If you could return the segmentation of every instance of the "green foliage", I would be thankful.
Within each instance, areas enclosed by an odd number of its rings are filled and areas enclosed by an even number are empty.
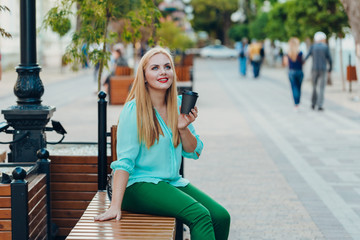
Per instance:
[[[69,18],[68,16],[72,13],[66,9],[60,9],[59,7],[55,7],[55,8],[50,9],[45,18],[44,22],[45,26],[47,26],[51,27],[52,31],[53,31],[59,34],[60,36],[61,37],[68,33],[71,28],[71,23]]]
[[[152,0],[141,0],[141,4],[140,4],[133,10],[129,12],[124,16],[127,20],[125,26],[123,30],[122,38],[125,42],[129,42],[134,43],[142,39],[141,29],[144,28],[152,29],[151,34],[148,40],[148,45],[153,47],[154,43],[154,39],[155,29],[159,28],[160,24],[159,24],[158,20],[161,16],[161,12],[158,9],[154,4]]]
[[[167,46],[168,47],[173,50],[177,49],[183,51],[194,46],[194,44],[192,40],[186,35],[184,31],[173,22],[171,21],[165,21],[167,22],[163,22],[157,32],[157,36],[163,45]]]
[[[206,0],[192,0],[191,4],[194,10],[194,18],[192,21],[192,25],[195,30],[200,31],[200,30],[205,31],[213,38],[220,39],[223,41],[231,25],[230,15],[238,9],[238,0],[214,0],[210,1]]]
[[[229,35],[230,39],[231,39],[237,42],[237,41],[241,41],[243,37],[250,38],[249,32],[249,28],[247,24],[239,24],[232,26],[229,30]]]
[[[269,38],[273,39],[285,40],[292,36],[296,36],[303,40],[307,38],[312,39],[315,32],[322,31],[329,36],[333,34],[339,37],[343,37],[345,33],[344,32],[345,27],[348,27],[348,23],[347,16],[339,0],[311,0],[303,1],[291,0],[284,3],[275,5],[269,13],[269,20],[266,29],[267,34]]]
[[[250,38],[254,38],[260,40],[262,40],[266,38],[265,27],[267,23],[268,19],[268,14],[266,13],[261,13],[254,21],[249,24],[249,32]]]
[[[61,36],[63,36],[70,31],[71,25],[69,20],[72,16],[76,16],[79,23],[76,30],[72,35],[72,40],[67,48],[62,60],[65,63],[73,63],[73,69],[77,69],[79,64],[83,63],[87,58],[94,66],[99,64],[98,88],[100,91],[100,78],[102,73],[103,67],[106,67],[110,56],[107,46],[119,40],[116,33],[109,31],[109,22],[114,21],[124,20],[126,24],[122,37],[125,42],[130,42],[134,43],[141,39],[140,27],[157,27],[156,21],[160,17],[160,13],[151,0],[131,0],[127,1],[111,0],[61,0],[56,7],[52,8],[47,14],[43,23],[43,28],[50,28]],[[74,4],[77,10],[74,12],[70,9],[74,9]]]
[[[289,33],[292,29],[288,30],[284,24],[287,20],[287,10],[286,5],[288,5],[288,1],[284,4],[275,4],[271,11],[268,14],[268,20],[265,29],[266,35],[268,39],[275,40],[286,41],[290,38]],[[296,28],[296,24],[295,26],[292,28]],[[293,35],[296,36],[298,35]]]
[[[244,24],[248,23],[248,27],[250,32],[250,37],[259,39],[268,38],[272,40],[277,40],[286,41],[293,36],[299,37],[302,41],[308,38],[312,39],[315,32],[322,31],[329,36],[334,35],[338,37],[344,37],[348,24],[347,16],[339,0],[308,0],[304,1],[294,0],[289,0],[281,3],[275,0],[271,1],[272,6],[271,11],[267,13],[267,17],[265,17],[266,14],[261,11],[264,0],[247,0],[244,5],[247,16],[247,20]],[[232,29],[231,34],[231,38],[234,39],[239,38],[235,30]],[[247,9],[249,4],[254,7]]]
[[[12,36],[11,34],[5,31],[6,30],[0,27],[0,35],[3,37],[7,38],[11,38]],[[10,9],[7,7],[3,5],[0,5],[0,12],[2,12],[3,10],[3,12],[7,11],[10,12]]]

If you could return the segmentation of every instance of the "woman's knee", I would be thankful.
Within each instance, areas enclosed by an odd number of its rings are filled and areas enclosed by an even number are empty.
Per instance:
[[[221,207],[221,208],[216,211],[216,213],[212,213],[212,220],[214,228],[215,235],[217,240],[227,240],[228,238],[229,233],[230,229],[231,216],[230,215],[226,209]]]
[[[225,208],[222,207],[220,208],[213,212],[215,213],[211,213],[212,219],[214,223],[214,224],[218,224],[225,225],[225,226],[230,225],[231,217],[229,213]]]
[[[179,213],[179,218],[182,219],[191,229],[191,226],[201,223],[210,223],[212,222],[211,217],[211,215],[208,209],[206,208],[201,204],[197,202],[194,203],[188,206]]]

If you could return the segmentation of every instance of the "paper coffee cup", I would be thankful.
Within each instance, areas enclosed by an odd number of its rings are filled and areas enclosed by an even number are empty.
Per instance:
[[[182,94],[181,112],[181,114],[189,114],[193,108],[194,108],[198,97],[198,93],[191,91],[187,91]]]

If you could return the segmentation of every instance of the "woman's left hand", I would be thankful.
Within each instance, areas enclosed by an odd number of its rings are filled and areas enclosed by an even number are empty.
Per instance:
[[[194,122],[198,115],[198,108],[195,106],[191,111],[189,114],[180,114],[178,118],[178,129],[181,130],[185,129],[190,123]]]

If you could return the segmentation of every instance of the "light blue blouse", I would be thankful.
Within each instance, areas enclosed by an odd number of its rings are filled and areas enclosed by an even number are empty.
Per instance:
[[[192,153],[188,153],[183,150],[181,142],[175,149],[172,139],[172,131],[165,123],[158,112],[155,110],[157,118],[164,134],[159,136],[159,141],[148,149],[144,143],[139,143],[138,138],[136,106],[135,99],[126,103],[121,113],[117,130],[117,160],[111,163],[111,168],[114,170],[122,169],[130,173],[127,187],[138,182],[150,182],[156,184],[161,181],[167,182],[174,186],[179,187],[185,186],[190,182],[179,174],[181,162],[181,156],[188,158],[198,159],[197,153],[200,155],[203,148],[203,144],[191,123],[188,127],[192,134],[196,137],[197,141],[196,149]],[[180,107],[182,96],[178,96],[178,104]]]

